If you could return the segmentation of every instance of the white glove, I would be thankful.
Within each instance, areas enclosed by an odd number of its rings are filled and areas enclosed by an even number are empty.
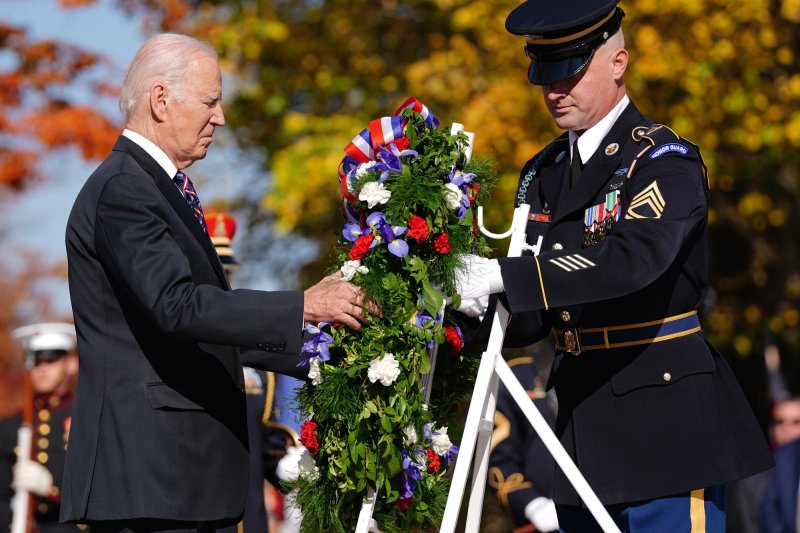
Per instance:
[[[558,531],[559,527],[556,509],[554,502],[550,499],[545,497],[538,497],[527,504],[525,508],[524,513],[529,522],[535,526],[538,531],[543,532],[551,532]]]
[[[485,295],[478,298],[462,299],[460,305],[456,310],[470,317],[475,318],[483,319],[486,312],[489,301],[489,295]]]
[[[53,485],[53,477],[46,467],[34,461],[21,459],[13,466],[13,478],[11,486],[16,492],[27,491],[39,496],[46,496],[50,491]]]
[[[276,474],[279,479],[283,481],[293,481],[299,477],[299,463],[305,449],[303,446],[290,446],[287,450],[286,455],[279,460],[276,469]]]
[[[498,260],[471,255],[463,259],[464,266],[456,269],[454,273],[455,277],[456,292],[461,296],[462,300],[476,299],[493,293],[500,292],[504,290],[502,277]]]

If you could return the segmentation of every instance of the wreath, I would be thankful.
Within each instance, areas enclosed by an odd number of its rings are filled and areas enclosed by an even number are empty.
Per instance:
[[[458,131],[444,132],[431,111],[415,98],[408,98],[392,116],[374,120],[347,145],[339,172],[345,222],[330,271],[339,270],[381,308],[384,317],[370,316],[370,323],[360,331],[327,322],[308,326],[303,350],[310,380],[297,392],[296,406],[304,419],[300,439],[305,449],[298,465],[299,477],[289,485],[303,514],[302,531],[353,531],[364,499],[373,494],[376,500],[373,516],[383,532],[435,529],[441,521],[449,489],[448,469],[459,450],[454,443],[462,431],[457,405],[467,405],[480,355],[465,351],[463,333],[445,302],[458,306],[453,273],[469,254],[487,256],[490,250],[477,228],[476,207],[488,198],[496,177],[490,161],[470,158],[469,135]],[[431,370],[435,358],[435,373],[426,390],[422,383]]]

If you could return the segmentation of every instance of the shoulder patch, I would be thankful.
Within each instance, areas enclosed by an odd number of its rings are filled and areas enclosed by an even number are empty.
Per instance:
[[[680,143],[666,143],[659,146],[652,151],[649,155],[649,159],[654,159],[663,155],[667,153],[676,152],[685,155],[689,152],[689,148]]]

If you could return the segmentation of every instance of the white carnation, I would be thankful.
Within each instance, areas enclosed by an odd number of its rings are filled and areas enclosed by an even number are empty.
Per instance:
[[[375,205],[387,203],[391,195],[391,191],[385,188],[383,184],[378,182],[368,182],[363,186],[359,195],[359,200],[367,202],[368,208],[372,209]]]
[[[457,209],[461,206],[462,196],[462,192],[458,186],[452,183],[447,183],[445,186],[444,198],[447,206],[450,209]]]
[[[403,429],[404,436],[405,434],[403,441],[405,446],[411,446],[417,443],[418,437],[414,425],[410,425]]]
[[[300,477],[313,481],[319,477],[319,469],[316,464],[312,455],[307,449],[304,449],[298,463],[298,472]]]
[[[350,260],[346,261],[340,269],[343,275],[343,279],[346,281],[351,281],[356,273],[366,274],[370,270],[365,266],[361,265],[360,260]]]
[[[309,368],[308,377],[311,379],[314,386],[319,385],[322,381],[322,375],[320,367],[320,361],[319,357],[313,357],[309,359]]]
[[[400,373],[399,364],[392,353],[387,353],[382,357],[374,359],[369,363],[368,376],[370,382],[374,383],[379,380],[384,386],[388,386],[394,383]]]
[[[432,447],[437,455],[442,455],[448,452],[452,446],[452,444],[447,434],[447,428],[446,426],[433,431],[438,435],[431,435],[431,441]]]
[[[371,168],[376,164],[372,162],[363,163],[359,164],[356,168],[355,175],[358,179],[364,176],[371,171]]]

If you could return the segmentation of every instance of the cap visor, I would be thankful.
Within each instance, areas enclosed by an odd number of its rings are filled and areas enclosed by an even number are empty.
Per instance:
[[[528,78],[531,83],[535,85],[551,85],[565,80],[580,73],[590,61],[595,51],[591,50],[585,53],[558,60],[552,61],[532,60],[528,73]]]

